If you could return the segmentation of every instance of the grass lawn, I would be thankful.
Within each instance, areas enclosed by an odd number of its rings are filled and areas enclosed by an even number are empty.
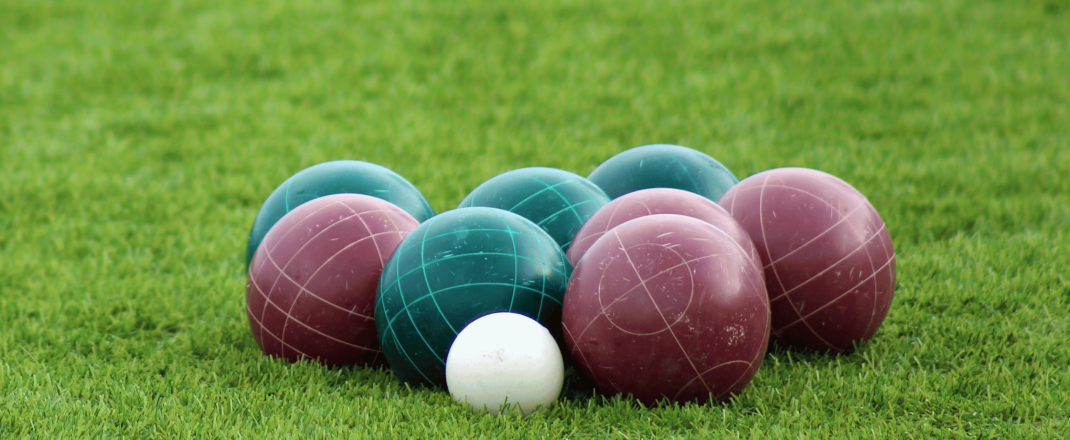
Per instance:
[[[236,438],[590,438],[1067,437],[1070,426],[1070,0],[577,1],[168,0],[151,2],[48,0],[0,0],[0,437]],[[357,158],[390,167],[418,186],[437,211],[451,209],[482,180],[524,165],[556,167],[585,175],[606,158],[626,148],[652,143],[678,143],[705,151],[742,177],[777,166],[810,166],[839,176],[866,194],[888,224],[898,255],[899,284],[889,316],[874,339],[855,354],[840,356],[771,352],[746,390],[725,404],[642,407],[626,398],[591,395],[574,388],[552,409],[524,419],[472,416],[444,392],[404,387],[387,371],[290,364],[262,356],[245,322],[244,254],[248,230],[262,201],[287,176],[317,162]]]

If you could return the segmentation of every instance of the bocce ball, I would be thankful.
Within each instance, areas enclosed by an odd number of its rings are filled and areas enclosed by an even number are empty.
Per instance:
[[[373,320],[375,296],[379,278],[386,261],[403,238],[419,224],[413,217],[393,204],[374,197],[354,194],[336,194],[315,199],[290,211],[269,230],[253,258],[248,275],[246,310],[254,339],[265,354],[294,361],[304,358],[330,365],[377,365],[383,362]]]
[[[460,203],[459,207],[483,206],[507,210],[530,220],[545,230],[562,248],[567,250],[575,234],[587,219],[610,200],[600,188],[584,178],[573,173],[553,168],[533,167],[514,170],[495,176],[477,187]]]
[[[587,178],[599,187],[612,199],[637,190],[651,188],[673,188],[693,192],[714,201],[718,200],[725,191],[739,181],[724,165],[705,154],[690,148],[673,145],[658,144],[638,147],[627,150],[609,158],[595,169]]]
[[[397,378],[418,385],[445,386],[445,359],[450,345],[458,332],[474,319],[491,312],[506,311],[520,313],[535,319],[548,329],[560,331],[560,311],[571,268],[563,252],[546,232],[530,221],[516,214],[494,208],[475,207],[456,209],[439,214],[419,226],[400,244],[383,271],[378,291],[375,315],[377,331],[386,357]]]
[[[626,194],[614,200],[592,215],[576,234],[566,254],[574,266],[592,244],[610,229],[630,220],[643,216],[658,214],[674,214],[687,216],[702,220],[722,230],[735,240],[756,261],[760,261],[756,250],[749,236],[726,210],[711,200],[688,191],[666,188],[653,188],[641,190]]]
[[[368,195],[393,203],[417,220],[421,222],[434,215],[431,207],[419,191],[400,175],[382,166],[366,162],[353,160],[337,160],[314,165],[295,174],[278,186],[268,197],[258,212],[251,229],[247,247],[247,268],[262,240],[271,227],[288,212],[309,201],[327,195],[343,193],[351,193]]]
[[[770,299],[774,340],[787,347],[818,351],[845,352],[874,335],[888,313],[896,283],[895,256],[889,232],[879,214],[863,195],[847,183],[831,175],[816,170],[800,168],[780,168],[759,173],[747,178],[726,193],[719,203],[732,214],[753,239],[764,267],[766,284]]]
[[[735,239],[713,225],[694,218],[679,215],[659,214],[637,218],[615,227],[596,241],[576,266],[566,294],[562,314],[565,345],[582,370],[604,394],[629,394],[647,405],[663,399],[676,402],[702,402],[729,397],[745,387],[759,367],[768,345],[770,312],[760,267]]]
[[[539,409],[549,407],[559,397],[564,381],[564,363],[558,344],[548,330],[535,320],[521,314],[502,312],[483,316],[473,321],[459,332],[448,352],[445,369],[447,388],[455,400],[468,406],[473,412],[487,411],[492,415],[511,413],[526,416]]]

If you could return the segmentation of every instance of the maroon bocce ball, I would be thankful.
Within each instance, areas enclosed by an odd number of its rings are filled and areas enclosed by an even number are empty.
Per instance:
[[[563,302],[562,323],[566,346],[574,360],[604,394],[629,394],[646,404],[665,399],[677,402],[701,402],[728,397],[743,389],[757,371],[768,345],[770,312],[760,267],[736,241],[722,230],[692,217],[662,214],[646,216],[618,225],[598,239],[576,265]]]
[[[667,188],[654,188],[641,190],[623,195],[601,208],[585,222],[573,239],[567,254],[570,261],[574,266],[595,241],[609,230],[630,220],[644,216],[658,214],[678,214],[699,219],[721,229],[743,247],[746,252],[759,262],[758,255],[749,236],[725,209],[707,198],[689,191]]]
[[[285,215],[270,229],[254,255],[249,269],[246,301],[248,318],[255,340],[265,354],[295,361],[304,358],[330,365],[379,365],[385,362],[380,349],[373,316],[377,285],[384,265],[403,238],[419,224],[412,216],[393,204],[371,196],[352,194],[338,194],[318,198],[301,205]]]
[[[756,174],[742,181],[727,192],[718,202],[731,213],[753,239],[764,267],[766,284],[770,299],[774,340],[787,347],[826,352],[849,352],[855,345],[871,338],[885,319],[891,304],[896,283],[895,255],[890,235],[881,217],[865,197],[850,185],[831,175],[816,170],[800,168],[779,168]]]

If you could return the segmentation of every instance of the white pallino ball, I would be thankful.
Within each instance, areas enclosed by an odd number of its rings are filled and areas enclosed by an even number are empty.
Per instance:
[[[475,320],[462,329],[455,339],[447,355],[445,372],[448,390],[456,401],[467,404],[472,412],[482,412],[485,408],[492,416],[507,412],[525,416],[539,409],[548,407],[558,398],[563,385],[564,373],[563,361],[559,347],[547,329],[533,319],[515,313],[501,312],[486,315]]]

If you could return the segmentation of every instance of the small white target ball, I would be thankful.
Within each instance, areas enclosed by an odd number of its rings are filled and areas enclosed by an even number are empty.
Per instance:
[[[446,379],[448,390],[456,401],[467,404],[473,412],[482,412],[485,408],[492,416],[508,412],[525,416],[539,409],[549,407],[559,396],[563,385],[564,367],[560,349],[548,330],[536,321],[523,315],[507,312],[484,315],[470,323],[458,334],[449,350],[446,361]]]

